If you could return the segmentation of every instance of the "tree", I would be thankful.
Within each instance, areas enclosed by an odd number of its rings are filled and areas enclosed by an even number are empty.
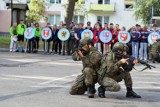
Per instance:
[[[48,5],[49,7],[49,2],[46,0],[31,0],[29,4],[28,3],[29,9],[26,14],[27,17],[26,18],[27,21],[34,21],[38,22],[42,19],[48,20],[47,19],[47,17],[45,15],[45,10]]]
[[[153,8],[153,14],[154,12],[153,16],[160,16],[160,7],[159,9],[160,4],[160,0],[137,0],[136,4],[136,8],[135,15],[136,20],[143,20],[141,21],[145,24],[149,24],[150,22],[151,16],[152,18],[151,12],[152,6]]]
[[[88,12],[86,8],[84,8],[85,6],[84,2],[88,0],[69,0],[69,3],[67,3],[63,5],[62,6],[66,9],[68,10],[66,11],[67,13],[65,20],[67,27],[69,27],[70,23],[71,21],[72,23],[72,19],[74,15],[82,15],[87,16]]]
[[[67,0],[69,1],[67,9],[66,13],[67,12],[66,18],[65,21],[68,28],[70,24],[70,23],[72,20],[74,12],[75,4],[78,0]]]

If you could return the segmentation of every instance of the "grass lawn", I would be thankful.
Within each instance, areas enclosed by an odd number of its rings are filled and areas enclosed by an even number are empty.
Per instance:
[[[10,44],[10,37],[6,36],[0,36],[0,48],[9,48]],[[43,49],[43,44],[42,40],[40,40],[39,45],[40,45],[40,49]],[[25,39],[25,43],[26,45],[26,41]]]
[[[10,42],[10,37],[6,36],[0,36],[0,48],[9,48]]]

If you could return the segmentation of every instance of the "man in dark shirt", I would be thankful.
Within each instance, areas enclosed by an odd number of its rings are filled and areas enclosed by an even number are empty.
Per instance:
[[[146,26],[144,26],[143,30],[141,32],[140,44],[140,48],[139,57],[142,61],[143,60],[147,61],[147,51],[148,39],[149,31],[148,31]]]
[[[78,48],[79,42],[81,38],[81,34],[84,30],[83,25],[83,23],[79,23],[78,26],[78,27],[75,31],[76,35],[75,39],[76,37],[76,48]]]
[[[136,30],[132,32],[131,36],[132,34],[131,38],[132,46],[132,57],[138,58],[138,52],[139,46],[139,42],[141,35],[139,27],[140,29],[140,25],[136,24]]]

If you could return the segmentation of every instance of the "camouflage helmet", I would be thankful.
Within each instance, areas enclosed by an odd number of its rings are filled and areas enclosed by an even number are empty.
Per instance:
[[[89,44],[93,44],[93,40],[89,38],[85,37],[87,38],[83,38],[85,39],[80,40],[80,44],[79,45],[83,47],[83,46],[87,44],[88,45]]]
[[[113,52],[117,52],[118,50],[123,51],[129,51],[129,49],[127,45],[123,43],[119,42],[115,43],[112,50]]]

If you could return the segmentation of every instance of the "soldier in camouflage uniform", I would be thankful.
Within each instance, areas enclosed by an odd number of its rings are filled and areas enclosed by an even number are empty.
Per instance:
[[[78,61],[81,60],[83,64],[83,68],[82,73],[81,75],[77,76],[76,80],[75,80],[70,89],[70,94],[73,95],[80,95],[85,93],[85,91],[88,91],[88,97],[90,98],[94,98],[94,95],[96,91],[95,89],[95,85],[97,82],[97,72],[99,69],[101,60],[101,56],[100,52],[98,52],[96,48],[93,47],[93,41],[91,39],[87,38],[83,39],[80,42],[78,50],[73,53],[72,57],[74,61]]]
[[[138,63],[138,60],[130,61],[128,60],[130,59],[121,58],[123,57],[118,56],[118,52],[120,54],[127,54],[128,48],[125,44],[118,42],[113,46],[113,50],[111,51],[106,55],[104,57],[103,61],[101,63],[101,67],[99,71],[98,72],[98,82],[101,86],[98,89],[98,93],[99,97],[104,98],[105,96],[105,91],[111,91],[116,92],[120,90],[121,88],[119,84],[117,83],[119,82],[123,80],[124,80],[125,84],[127,90],[126,97],[141,98],[141,96],[137,95],[132,89],[132,79],[130,73],[129,73],[132,69],[134,65]]]
[[[160,62],[160,39],[158,39],[156,43],[153,44],[151,50],[149,54],[149,60],[153,60],[152,61],[154,64],[156,60],[159,64]]]

